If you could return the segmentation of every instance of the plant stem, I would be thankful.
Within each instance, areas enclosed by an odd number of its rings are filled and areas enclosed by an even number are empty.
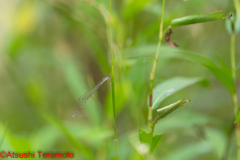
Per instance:
[[[231,40],[231,62],[232,76],[235,83],[236,79],[236,75],[235,72],[236,68],[235,59],[235,35],[234,31],[232,31]]]
[[[239,19],[240,17],[240,5],[239,0],[232,0],[234,1],[234,5],[238,16]]]
[[[112,65],[112,78],[111,76],[112,80],[111,83],[112,81],[112,100],[113,112],[114,124],[114,128],[115,140],[114,138],[115,146],[115,159],[117,159],[117,136],[116,123],[116,119],[115,104],[115,95],[114,80],[114,69]]]
[[[234,85],[236,81],[236,74],[235,70],[236,72],[235,56],[235,37],[234,26],[233,28],[231,38],[231,62],[232,76],[234,81]],[[235,130],[237,147],[237,152],[238,160],[240,160],[240,141],[239,126],[239,122],[236,122],[235,126]],[[235,117],[237,117],[238,107],[238,99],[237,94],[235,89],[235,93],[233,95],[232,93],[232,98],[234,111]],[[235,88],[236,89],[236,85]]]
[[[156,53],[155,58],[153,65],[152,70],[150,73],[150,84],[149,97],[149,101],[148,118],[148,131],[149,133],[151,129],[152,113],[152,96],[153,88],[153,84],[156,68],[157,63],[158,59],[159,52],[161,44],[161,43],[163,36],[163,24],[164,12],[165,0],[162,0],[162,10],[160,26],[159,33],[159,39]]]
[[[113,112],[114,124],[114,128],[115,140],[114,138],[115,146],[115,160],[117,159],[117,137],[116,122],[116,118],[115,103],[115,93],[114,78],[114,60],[113,56],[112,43],[112,28],[111,23],[112,25],[111,16],[111,0],[109,0],[109,4],[110,4],[109,8],[110,16],[110,49],[112,60],[112,70],[111,75],[112,81],[111,79],[112,85],[112,102]]]

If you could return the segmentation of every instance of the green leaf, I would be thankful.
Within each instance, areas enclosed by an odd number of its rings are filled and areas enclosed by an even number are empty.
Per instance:
[[[146,143],[150,145],[151,139],[151,131],[150,133],[146,133],[144,130],[140,129],[139,130],[139,136],[140,140],[142,143]]]
[[[175,27],[188,25],[198,23],[200,23],[212,21],[219,20],[223,19],[223,14],[218,13],[220,12],[214,12],[216,13],[202,14],[191,15],[175,19],[174,18],[171,22],[171,27]]]
[[[70,52],[68,49],[64,48],[58,48],[58,50],[56,50],[56,52],[62,54],[62,56],[56,56],[59,66],[60,66],[66,82],[69,88],[76,100],[76,104],[78,98],[89,90],[86,86],[87,86],[84,80],[84,75],[80,72],[79,72],[77,63],[81,63],[80,61],[76,62],[69,52]],[[99,104],[92,100],[89,100],[83,108],[83,110],[87,112],[88,117],[92,117],[89,119],[95,124],[100,125],[102,120],[101,116],[101,112],[98,106],[98,105]],[[72,114],[73,113],[79,108],[74,108],[76,109],[72,110]],[[73,115],[69,115],[70,117]]]
[[[156,53],[157,44],[141,44],[143,45],[135,46],[131,47],[123,50],[123,57],[125,60],[130,59],[146,57],[153,57]],[[161,45],[160,50],[161,53],[170,52],[174,50],[176,50],[166,45]],[[162,56],[168,56],[169,58],[168,54],[161,54],[159,55],[162,60]]]
[[[50,124],[47,125],[42,127],[38,129],[36,133],[32,136],[31,141],[32,147],[33,145],[33,150],[51,150],[52,146],[53,148],[55,144],[56,145],[60,138],[61,138],[62,134],[57,128]]]
[[[240,17],[239,19],[238,14],[235,19],[236,19],[235,22],[235,33],[238,34],[240,30]]]
[[[175,133],[179,131],[177,130],[181,130],[189,128],[194,128],[194,126],[204,125],[210,121],[212,122],[216,122],[217,123],[218,121],[212,117],[197,113],[192,111],[184,110],[180,110],[173,116],[169,116],[168,118],[160,119],[162,120],[157,122],[157,127],[155,127],[155,133],[158,134],[166,134],[175,132]]]
[[[0,151],[3,150],[5,150],[7,153],[8,149],[10,152],[11,150],[15,151],[19,153],[28,151],[32,151],[32,146],[31,146],[29,138],[25,137],[27,136],[18,135],[11,133],[7,124],[4,127],[3,123],[0,123],[0,140],[1,146]]]
[[[152,142],[150,150],[152,153],[156,147],[162,136],[163,135],[156,135],[152,138]]]
[[[206,141],[202,140],[202,141],[192,143],[185,145],[181,147],[177,147],[176,149],[173,148],[166,156],[162,157],[162,159],[171,160],[190,160],[197,159],[201,156],[203,156],[211,152],[211,146]]]
[[[186,104],[191,100],[180,100],[176,102],[164,107],[157,110],[158,113],[159,111],[159,114],[157,118],[156,117],[156,121],[157,121],[165,117],[178,108],[185,105]]]
[[[240,119],[240,110],[238,110],[237,116],[234,122],[235,123],[237,123]]]
[[[234,16],[233,12],[232,15],[233,13],[233,17],[229,18],[231,19],[226,19],[225,21],[225,25],[228,33],[231,35],[232,33],[232,25],[234,22],[234,17],[233,19]]]
[[[225,134],[224,134],[225,132],[218,129],[213,128],[209,128],[209,127],[205,129],[205,133],[206,139],[211,144],[212,148],[216,155],[216,159],[221,159],[222,155],[223,152],[224,154],[226,143],[227,145],[227,138]]]
[[[157,16],[158,17],[162,16],[161,15],[161,11],[162,13],[161,8],[162,10],[161,4],[156,1],[152,1],[151,3],[148,3],[144,9],[146,11],[152,14],[153,15]]]
[[[180,90],[194,84],[203,80],[202,78],[196,77],[192,78],[182,77],[175,77],[170,79],[169,79],[163,82],[156,86],[153,90],[153,106],[152,104],[153,109],[154,109],[159,106],[162,101],[166,98]]]
[[[153,136],[153,139],[152,136],[152,132],[148,133],[147,134],[144,130],[140,129],[139,130],[139,135],[140,141],[141,143],[145,143],[149,145],[150,147],[150,152],[153,152],[156,147],[162,136],[163,135],[157,135]]]
[[[129,1],[125,1],[123,13],[124,13],[124,18],[128,20],[129,20],[135,16],[137,14],[143,10],[143,9],[146,5],[147,4],[151,1],[149,0],[140,0],[142,1],[135,0],[131,0]]]
[[[61,123],[61,121],[60,121],[54,117],[49,114],[45,112],[42,112],[40,113],[42,117],[55,127],[61,132],[63,133],[68,140],[68,141],[72,143],[72,145],[76,147],[85,157],[86,158],[90,159],[94,159],[89,150],[87,147],[79,143],[67,129],[66,126]]]
[[[120,113],[126,104],[126,102],[128,98],[127,99],[129,93],[126,93],[125,89],[124,91],[124,87],[128,87],[127,86],[131,87],[131,83],[129,81],[129,83],[125,81],[121,81],[123,82],[120,84],[115,84],[115,97],[118,97],[118,104],[117,102],[115,107],[116,111],[116,114]],[[111,120],[112,118],[112,94],[110,93],[108,94],[107,94],[105,102],[105,106],[103,107],[107,108],[105,110],[105,115],[106,113],[105,119]]]
[[[217,78],[229,91],[231,94],[235,93],[234,81],[233,80],[231,73],[231,69],[225,65],[223,66],[218,65],[217,63],[210,59],[199,55],[184,51],[180,51],[179,49],[179,52],[195,61],[208,68]]]
[[[238,17],[238,15],[236,15],[233,13],[231,14],[233,15],[230,19],[226,19],[225,21],[225,25],[227,30],[230,35],[232,34],[232,29],[234,28],[235,35],[236,34],[238,34],[240,30],[240,21]]]
[[[222,65],[222,66],[216,63],[216,62],[209,58],[205,57],[186,51],[178,49],[176,49],[168,47],[160,47],[160,52],[164,53],[165,54],[161,54],[160,53],[159,58],[167,57],[165,55],[169,56],[170,57],[174,57],[180,58],[185,60],[190,58],[192,60],[204,66],[210,70],[216,77],[228,90],[231,94],[236,92],[235,91],[234,82],[232,78],[232,72],[230,68],[226,65]],[[152,57],[155,55],[154,50],[154,46],[156,46],[157,45],[148,44],[150,45],[145,45],[144,48],[140,47],[134,47],[127,50],[126,51],[126,59],[133,58],[147,57],[146,56]],[[129,55],[131,56],[127,56],[127,53],[131,54]],[[141,51],[141,49],[144,49],[144,52]]]

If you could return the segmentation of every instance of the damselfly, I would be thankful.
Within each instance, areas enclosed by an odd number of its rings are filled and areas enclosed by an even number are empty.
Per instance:
[[[112,75],[108,74],[109,75],[103,78],[102,79],[96,86],[87,92],[78,99],[78,102],[80,106],[76,112],[72,115],[72,119],[74,117],[76,113],[80,110],[87,101],[96,91],[103,83],[111,77],[111,76]]]

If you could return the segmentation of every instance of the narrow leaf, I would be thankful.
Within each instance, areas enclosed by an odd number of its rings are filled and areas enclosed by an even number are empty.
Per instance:
[[[162,101],[166,98],[180,90],[194,84],[203,80],[202,78],[196,77],[192,78],[182,77],[175,77],[170,79],[169,79],[161,83],[154,88],[153,93],[153,106],[152,104],[153,109],[154,109],[159,106]]]
[[[199,55],[184,51],[180,51],[179,49],[179,52],[195,61],[208,68],[218,79],[229,91],[231,94],[235,93],[235,91],[234,82],[231,73],[232,72],[230,68],[225,65],[223,66],[218,65],[217,63],[210,59]]]
[[[235,91],[234,82],[232,78],[232,72],[230,68],[228,66],[224,65],[220,65],[211,59],[197,54],[182,50],[168,47],[163,47],[161,51],[163,53],[167,53],[165,54],[160,54],[159,58],[163,59],[164,56],[167,56],[180,58],[185,60],[189,58],[194,61],[201,64],[202,65],[209,69],[216,77],[228,90],[231,94],[236,92]],[[145,48],[139,47],[135,47],[128,49],[129,50],[125,52],[132,56],[130,56],[125,58],[126,59],[133,58],[150,57],[154,57],[154,53],[153,51],[155,46],[157,45],[150,44],[145,46],[143,47]],[[145,49],[146,52],[145,53],[141,52],[144,48]],[[153,95],[153,101],[154,99],[154,93]],[[240,74],[238,73],[237,73],[238,75]],[[140,53],[139,55],[137,54]]]
[[[146,45],[142,44],[142,45],[130,47],[131,48],[124,49],[122,54],[124,59],[126,60],[130,59],[146,57],[154,57],[154,56],[156,52],[157,44],[148,44]],[[172,51],[173,49],[165,45],[162,45],[160,48],[160,52],[163,53]],[[162,56],[169,56],[166,54],[162,55],[160,55],[162,59]]]
[[[216,13],[202,14],[191,15],[175,19],[174,18],[171,22],[171,27],[175,27],[188,25],[198,23],[200,23],[212,21],[219,20],[223,19],[223,14],[218,13],[220,12],[214,12]]]
[[[178,108],[185,105],[186,104],[191,100],[180,100],[176,102],[164,107],[157,110],[158,113],[159,111],[159,114],[157,118],[156,117],[156,121],[157,121],[165,117],[172,112]]]

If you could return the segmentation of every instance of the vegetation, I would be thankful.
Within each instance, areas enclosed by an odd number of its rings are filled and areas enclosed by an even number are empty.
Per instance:
[[[238,94],[239,64],[239,56],[240,46],[238,46],[240,26],[240,8],[238,0],[230,1],[207,1],[197,0],[193,1],[183,0],[162,1],[134,0],[129,1],[87,0],[78,0],[66,1],[60,0],[26,1],[17,0],[2,2],[1,8],[0,51],[0,151],[12,151],[20,153],[31,151],[74,153],[74,159],[104,160],[113,159],[155,160],[159,159],[174,160],[215,160],[240,159],[240,143],[239,122],[240,118]],[[77,99],[93,87],[104,77],[111,73],[111,80],[102,84],[72,119],[73,114],[79,107]]]

